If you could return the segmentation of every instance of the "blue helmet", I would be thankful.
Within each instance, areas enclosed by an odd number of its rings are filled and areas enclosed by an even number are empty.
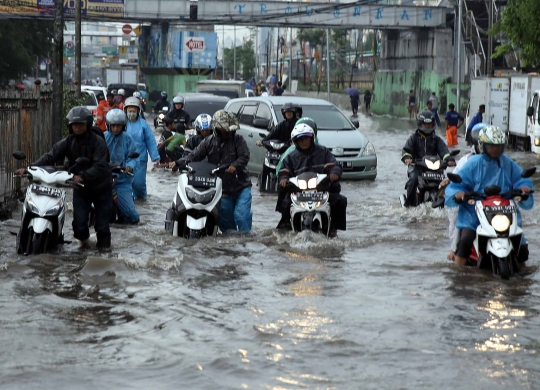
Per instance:
[[[473,144],[473,145],[477,146],[478,144],[478,138],[480,131],[481,130],[489,126],[490,126],[490,124],[482,122],[477,124],[471,129],[471,137]]]
[[[111,110],[107,113],[106,118],[107,127],[109,131],[111,130],[110,126],[114,124],[119,124],[123,125],[122,131],[125,131],[126,128],[127,118],[126,114],[121,110],[117,108]]]
[[[211,131],[212,129],[212,118],[210,115],[206,114],[201,114],[195,119],[194,124],[194,129],[198,132],[205,130]]]

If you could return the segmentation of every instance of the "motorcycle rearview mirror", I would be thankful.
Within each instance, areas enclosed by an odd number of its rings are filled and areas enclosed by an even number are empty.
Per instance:
[[[129,154],[128,157],[134,159],[139,157],[141,155],[137,152],[133,152]]]
[[[324,165],[324,171],[329,171],[335,167],[335,163],[328,163]]]
[[[447,176],[450,181],[454,183],[460,183],[462,182],[462,178],[457,174],[452,173],[448,173]]]
[[[484,188],[484,193],[488,196],[492,196],[500,194],[501,190],[501,187],[496,185],[492,185]]]
[[[460,150],[456,149],[457,150],[453,150],[448,154],[453,157],[458,155],[460,152]]]
[[[351,121],[352,123],[355,127],[355,128],[359,128],[360,125],[358,120],[353,120]]]
[[[24,152],[20,151],[16,151],[12,153],[12,156],[17,160],[25,160],[26,158],[26,156]]]
[[[535,173],[537,168],[535,167],[530,167],[523,171],[521,175],[522,178],[530,178]]]

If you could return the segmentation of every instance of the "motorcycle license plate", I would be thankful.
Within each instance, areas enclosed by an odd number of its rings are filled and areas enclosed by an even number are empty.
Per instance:
[[[32,193],[34,193],[38,195],[41,195],[53,197],[61,197],[61,190],[57,188],[53,187],[44,186],[33,184],[30,189]]]
[[[323,199],[324,193],[322,192],[305,192],[301,193],[296,193],[297,199],[298,201],[303,202],[313,202],[322,201]]]
[[[353,168],[353,162],[351,161],[337,161],[339,166],[340,166],[345,170],[349,170]]]
[[[422,176],[423,178],[433,180],[437,180],[441,181],[445,179],[445,175],[441,173],[428,172],[424,172]]]
[[[484,209],[486,213],[509,214],[511,214],[515,212],[515,206],[511,205],[507,205],[505,206],[486,206]]]
[[[197,187],[215,187],[216,185],[216,177],[215,177],[193,176],[190,181],[189,179],[189,184]]]

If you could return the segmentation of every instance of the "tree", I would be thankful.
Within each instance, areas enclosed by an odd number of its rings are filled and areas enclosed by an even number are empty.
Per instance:
[[[494,24],[493,28],[488,32],[492,35],[503,33],[507,35],[509,43],[505,43],[497,47],[493,57],[494,58],[500,57],[513,52],[516,49],[520,51],[523,65],[536,67],[540,65],[540,35],[538,32],[538,15],[540,15],[540,1],[536,0],[514,0],[508,2],[507,7],[503,10],[501,19]]]
[[[324,30],[320,29],[301,29],[297,35],[297,39],[305,43],[308,42],[311,49],[311,54],[312,56],[309,60],[310,64],[309,69],[313,69],[316,70],[316,68],[311,65],[314,59],[320,58],[320,47],[324,41]],[[308,84],[312,83],[311,82],[311,75],[309,78]],[[306,60],[304,57],[304,64]],[[321,62],[317,60],[318,63]],[[317,74],[317,72],[314,73]]]
[[[339,89],[340,84],[345,88],[345,76],[348,72],[347,59],[347,53],[350,49],[350,45],[347,39],[347,30],[341,29],[337,29],[332,31],[331,36],[332,41],[335,52],[334,59],[332,62],[331,68],[337,82],[337,86]]]
[[[253,40],[249,40],[244,45],[236,47],[236,63],[237,73],[241,73],[244,80],[250,80],[253,76],[254,78],[256,63]],[[232,73],[234,72],[234,49],[224,48],[224,58],[225,68]]]
[[[49,54],[52,50],[52,41],[50,38],[53,34],[53,21],[11,20],[2,20],[0,23],[0,53],[4,53],[0,56],[0,79],[6,80],[11,79],[19,79],[22,73],[31,73],[38,58],[42,59],[49,56]]]

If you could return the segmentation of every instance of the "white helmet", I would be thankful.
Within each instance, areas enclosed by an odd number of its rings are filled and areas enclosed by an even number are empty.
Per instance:
[[[506,136],[505,132],[501,130],[498,126],[491,125],[486,127],[485,127],[480,130],[478,136],[478,144],[479,148],[482,153],[486,153],[485,146],[489,144],[494,145],[506,145]]]
[[[198,132],[206,130],[212,131],[212,118],[210,115],[206,114],[201,114],[195,119],[194,124],[194,129]]]
[[[313,128],[305,123],[298,123],[293,129],[291,133],[291,139],[294,144],[298,148],[297,142],[299,138],[306,136],[309,137],[314,138],[315,136],[315,132]]]
[[[184,98],[182,96],[178,96],[178,95],[173,98],[173,103],[176,104],[184,104]]]
[[[140,114],[141,110],[141,105],[139,99],[135,97],[131,97],[127,98],[124,104],[124,112],[128,113],[127,112],[127,108],[131,106],[137,107]]]
[[[118,95],[126,96],[125,95],[125,90],[123,89],[119,89],[118,91]]]
[[[132,96],[136,98],[141,99],[141,93],[139,91],[135,91]]]

